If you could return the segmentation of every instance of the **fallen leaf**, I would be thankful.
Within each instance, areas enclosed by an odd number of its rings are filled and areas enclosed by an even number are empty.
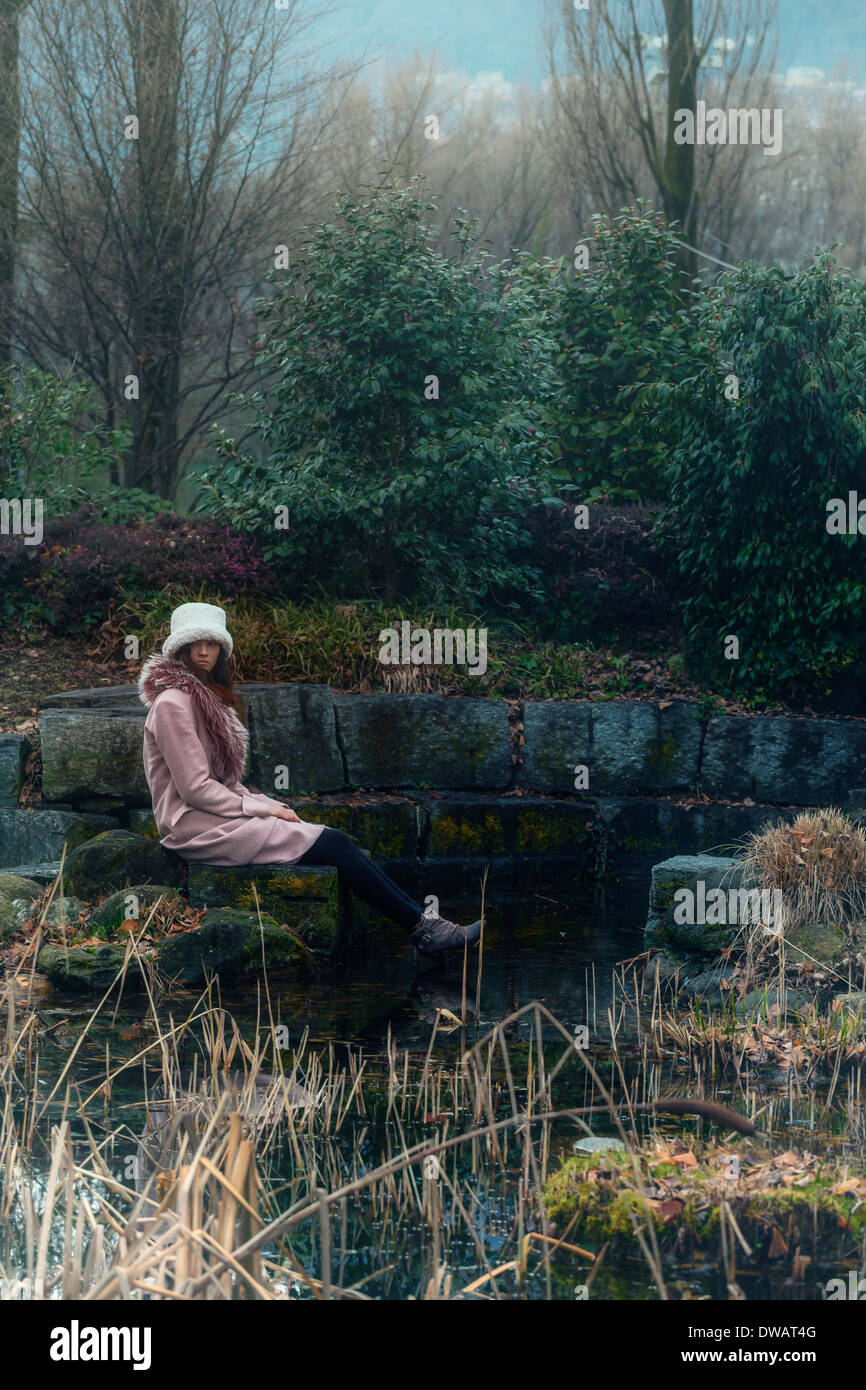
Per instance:
[[[778,1228],[774,1225],[772,1229],[772,1237],[768,1253],[768,1258],[773,1259],[777,1259],[788,1253],[788,1246]]]
[[[833,1187],[832,1192],[836,1195],[844,1195],[853,1191],[857,1191],[862,1180],[857,1178],[852,1177]]]

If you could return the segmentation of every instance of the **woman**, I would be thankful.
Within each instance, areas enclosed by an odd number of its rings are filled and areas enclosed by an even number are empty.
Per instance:
[[[172,612],[170,633],[161,651],[146,660],[138,682],[141,701],[150,708],[145,723],[143,759],[161,844],[190,861],[216,865],[289,864],[335,866],[351,889],[363,900],[407,930],[418,951],[429,957],[479,940],[481,921],[465,927],[424,911],[361,852],[346,832],[305,821],[283,803],[264,795],[251,793],[239,780],[247,759],[248,735],[237,714],[228,664],[234,645],[221,608],[205,603],[186,603]]]

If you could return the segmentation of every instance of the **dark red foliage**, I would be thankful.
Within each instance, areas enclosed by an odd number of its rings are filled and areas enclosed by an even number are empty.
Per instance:
[[[18,558],[8,579],[18,585],[26,572],[34,580],[27,588],[50,612],[57,630],[71,632],[94,626],[106,618],[109,599],[120,600],[122,589],[137,595],[177,589],[205,589],[218,596],[270,597],[279,591],[275,569],[263,559],[254,541],[236,534],[213,518],[192,518],[167,513],[135,524],[109,524],[94,518],[85,506],[74,515],[45,522],[43,544],[27,548],[35,558],[23,562]],[[4,555],[0,555],[0,577],[4,577]]]
[[[663,551],[654,529],[655,511],[639,507],[595,505],[590,508],[588,529],[575,529],[573,508],[535,507],[528,520],[534,559],[544,575],[547,600],[535,617],[545,637],[561,641],[591,640],[605,643],[666,634],[680,629],[678,579],[672,559]]]

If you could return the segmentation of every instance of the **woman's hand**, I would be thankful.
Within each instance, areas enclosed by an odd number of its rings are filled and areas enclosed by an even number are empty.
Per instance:
[[[295,811],[287,807],[278,807],[272,813],[278,818],[292,822],[300,822],[301,819]]]

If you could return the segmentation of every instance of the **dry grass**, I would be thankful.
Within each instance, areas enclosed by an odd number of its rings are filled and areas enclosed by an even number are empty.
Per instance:
[[[627,1211],[654,1298],[670,1297],[652,1216],[655,1184],[644,1160],[643,1127],[659,1138],[649,1114],[672,1089],[671,1042],[657,999],[648,1018],[641,1014],[634,962],[618,971],[613,1002],[605,1020],[588,1014],[592,1058],[540,1002],[529,1003],[472,1041],[453,1016],[437,1020],[423,1063],[388,1040],[384,1056],[313,1048],[306,1033],[281,1052],[272,1000],[264,983],[255,1026],[242,1032],[210,985],[181,1018],[163,1016],[152,998],[136,1051],[111,1059],[83,1086],[74,1065],[100,1018],[114,1009],[113,990],[100,1001],[74,1045],[49,1073],[44,1056],[53,1046],[28,995],[26,974],[3,981],[0,1019],[0,1274],[44,1278],[45,1296],[84,1299],[255,1300],[406,1298],[407,1278],[416,1298],[435,1299],[555,1298],[566,1285],[604,1278],[607,1246],[587,1247],[579,1229],[549,1230],[544,1201],[545,1183],[577,1133],[590,1133],[596,1117],[621,1136],[627,1159],[620,1181],[639,1199]],[[719,1062],[723,1039],[685,1040],[679,1096],[703,1095],[701,1072]],[[119,1086],[145,1076],[143,1100],[118,1107]],[[734,1091],[739,1110],[754,1117],[760,1107],[753,1085]],[[611,1063],[611,1083],[602,1082],[593,1059],[602,1053]],[[441,1046],[448,1030],[463,1047]]]
[[[786,933],[808,923],[824,923],[845,926],[863,920],[866,915],[866,837],[860,827],[846,814],[833,808],[800,814],[791,825],[768,825],[746,843],[746,877],[764,887],[781,890],[784,907]]]

